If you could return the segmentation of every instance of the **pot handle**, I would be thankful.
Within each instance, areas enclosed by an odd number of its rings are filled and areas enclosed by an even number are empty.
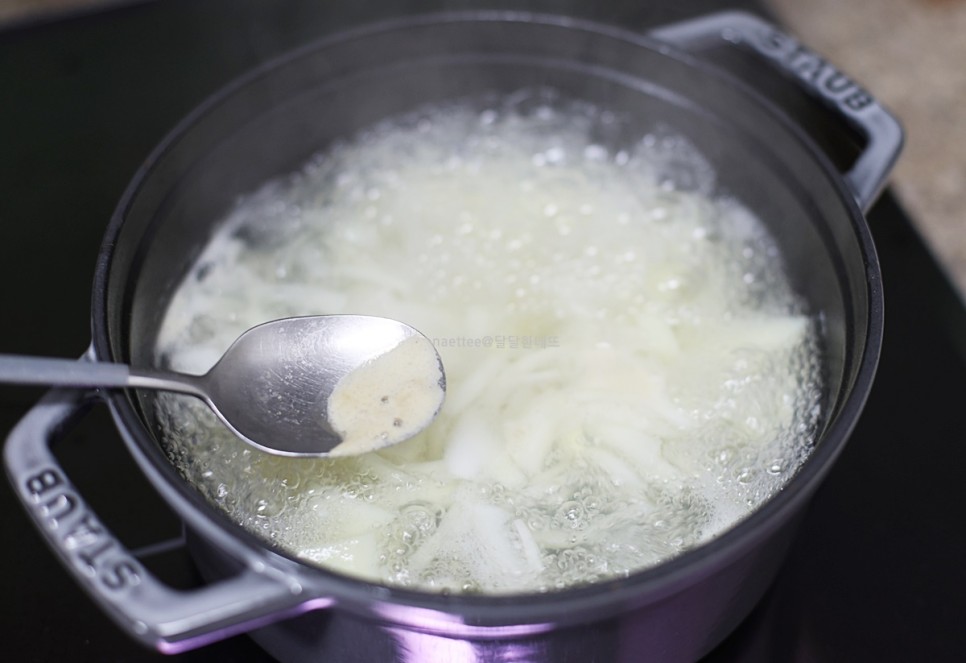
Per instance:
[[[324,606],[303,594],[299,582],[253,555],[238,575],[201,588],[184,591],[171,588],[152,575],[101,522],[68,479],[50,449],[50,444],[88,409],[94,400],[91,391],[56,389],[47,393],[10,432],[4,451],[7,474],[34,523],[81,586],[95,599],[114,621],[139,640],[165,653],[179,653],[295,614]]]
[[[696,52],[724,44],[731,44],[750,51],[789,75],[862,134],[867,141],[863,151],[845,177],[856,201],[863,211],[867,211],[881,191],[902,147],[903,131],[897,119],[862,88],[821,57],[772,24],[752,14],[739,11],[725,11],[661,27],[648,32],[649,36],[691,52]]]

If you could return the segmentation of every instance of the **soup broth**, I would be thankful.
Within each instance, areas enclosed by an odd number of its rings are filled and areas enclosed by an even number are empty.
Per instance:
[[[166,452],[188,480],[239,524],[309,563],[371,581],[431,591],[493,593],[540,592],[617,577],[660,563],[725,531],[782,487],[808,454],[818,421],[821,386],[815,324],[788,283],[777,246],[759,219],[739,201],[717,191],[714,169],[684,138],[660,127],[628,146],[607,143],[625,120],[604,109],[539,91],[435,106],[380,124],[315,156],[301,171],[266,184],[238,201],[173,298],[158,339],[157,362],[179,371],[204,373],[242,331],[261,322],[286,316],[349,313],[391,317],[414,326],[434,341],[446,369],[448,396],[435,423],[400,445],[360,456],[317,460],[272,457],[237,440],[196,400],[171,394],[158,400]]]

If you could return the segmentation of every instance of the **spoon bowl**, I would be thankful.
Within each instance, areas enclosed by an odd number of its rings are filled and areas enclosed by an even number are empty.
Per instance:
[[[431,341],[409,325],[390,319],[356,314],[286,318],[261,324],[243,333],[205,375],[192,375],[152,369],[137,369],[121,364],[0,355],[0,382],[8,383],[110,388],[146,388],[190,394],[204,401],[240,439],[269,453],[286,456],[315,457],[364,453],[404,441],[425,428],[437,415],[445,394],[445,377],[442,362]]]

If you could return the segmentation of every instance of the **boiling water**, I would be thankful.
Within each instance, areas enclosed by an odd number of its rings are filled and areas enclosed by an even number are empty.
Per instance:
[[[736,200],[715,196],[714,172],[688,142],[668,132],[653,133],[622,149],[603,140],[626,129],[619,116],[589,105],[526,92],[505,100],[431,108],[384,124],[318,155],[297,174],[268,184],[239,202],[177,292],[164,321],[158,348],[158,361],[180,371],[203,372],[246,327],[293,314],[357,313],[398,318],[434,339],[447,370],[448,398],[435,424],[401,445],[350,459],[312,460],[273,457],[240,443],[194,400],[169,394],[159,402],[168,453],[187,479],[239,523],[307,561],[369,580],[430,590],[498,593],[541,591],[618,576],[657,564],[724,531],[780,488],[807,455],[817,423],[820,387],[814,328],[788,285],[776,247],[756,218]]]

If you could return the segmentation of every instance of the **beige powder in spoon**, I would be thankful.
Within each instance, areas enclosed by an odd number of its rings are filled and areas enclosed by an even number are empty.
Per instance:
[[[377,450],[411,437],[428,425],[439,410],[444,399],[443,374],[437,354],[431,342],[423,336],[411,336],[390,350],[349,373],[338,382],[328,400],[327,409],[328,421],[335,431],[341,435],[343,441],[328,454],[333,457],[355,455]]]

